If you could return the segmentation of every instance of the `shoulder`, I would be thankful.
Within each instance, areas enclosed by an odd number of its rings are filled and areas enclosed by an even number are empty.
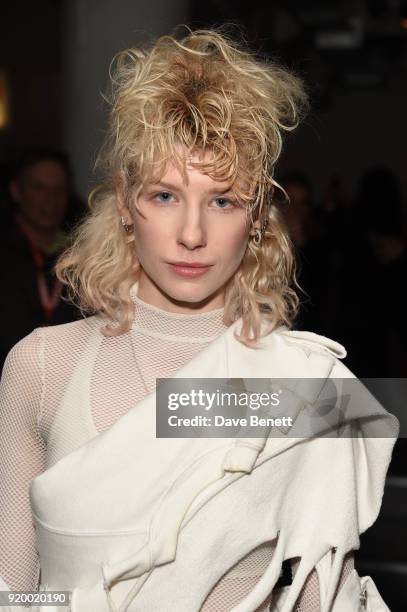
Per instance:
[[[47,377],[52,377],[54,372],[64,372],[68,375],[82,355],[87,349],[89,343],[98,345],[103,337],[102,329],[106,322],[104,318],[98,315],[88,317],[70,322],[41,328],[44,340],[43,344],[44,364],[45,370]]]
[[[342,359],[346,357],[347,353],[345,347],[338,342],[325,336],[308,331],[291,330],[285,327],[279,327],[274,333],[278,334],[282,341],[293,348],[302,351],[308,356],[313,352],[330,354],[337,359]]]
[[[92,334],[96,333],[101,333],[101,329],[105,323],[105,320],[101,317],[97,315],[88,317],[70,322],[38,328],[43,335],[47,343],[56,343],[74,340],[78,341],[85,340]]]
[[[3,372],[8,369],[14,370],[22,368],[26,371],[38,367],[41,360],[41,356],[43,349],[44,340],[41,328],[37,328],[17,342],[9,351],[6,358],[3,369]]]
[[[95,316],[90,317],[63,324],[48,326],[44,326],[36,328],[30,333],[17,342],[10,350],[5,361],[4,368],[15,370],[23,369],[27,371],[43,369],[44,365],[44,359],[48,353],[52,355],[55,351],[67,353],[67,359],[69,356],[69,351],[73,345],[79,347],[83,345],[92,334],[100,334],[104,322],[101,317]]]
[[[6,418],[8,407],[13,410],[17,410],[17,406],[35,406],[35,412],[41,403],[41,399],[43,384],[43,337],[40,328],[37,328],[14,345],[9,351],[4,362],[1,374],[0,402],[2,407],[0,411],[0,416]]]
[[[345,367],[340,360],[346,356],[346,350],[341,344],[327,337],[311,332],[306,331],[290,330],[285,326],[281,326],[262,338],[258,346],[270,353],[270,359],[267,366],[282,377],[298,377],[325,378],[333,375],[339,365]]]

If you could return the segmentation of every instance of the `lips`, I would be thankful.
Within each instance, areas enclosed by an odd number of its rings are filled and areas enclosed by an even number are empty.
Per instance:
[[[203,263],[195,262],[188,262],[181,261],[177,262],[170,262],[171,264],[172,265],[180,267],[202,268],[206,268],[211,266],[212,264]]]
[[[197,278],[204,275],[209,271],[213,264],[204,264],[196,262],[182,263],[170,263],[169,265],[172,272],[181,277],[188,278]]]

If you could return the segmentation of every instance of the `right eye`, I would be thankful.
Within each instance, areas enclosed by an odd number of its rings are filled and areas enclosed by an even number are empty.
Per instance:
[[[164,191],[154,194],[153,198],[158,200],[161,203],[168,203],[171,199],[173,197],[171,193],[169,192]]]

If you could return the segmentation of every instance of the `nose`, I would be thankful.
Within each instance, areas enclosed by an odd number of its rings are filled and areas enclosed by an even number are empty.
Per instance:
[[[196,248],[205,246],[207,241],[207,234],[206,221],[201,211],[196,209],[188,209],[180,216],[177,239],[177,243],[182,245],[191,250]]]

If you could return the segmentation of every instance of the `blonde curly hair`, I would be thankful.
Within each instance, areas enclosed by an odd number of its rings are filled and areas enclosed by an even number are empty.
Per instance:
[[[239,269],[226,285],[224,319],[227,325],[242,317],[242,327],[237,339],[249,346],[255,345],[260,337],[269,333],[279,324],[291,325],[298,308],[298,298],[295,291],[295,262],[291,243],[283,226],[273,196],[277,183],[273,177],[274,167],[282,149],[282,132],[295,129],[307,107],[307,96],[301,79],[277,63],[256,56],[248,50],[243,42],[236,42],[223,28],[190,31],[185,36],[169,35],[160,37],[148,50],[132,48],[119,53],[112,61],[109,132],[98,159],[107,180],[89,195],[89,214],[73,233],[71,244],[58,260],[56,267],[57,276],[67,286],[70,297],[84,312],[105,314],[114,324],[105,325],[105,335],[117,335],[130,330],[135,312],[129,291],[141,272],[133,244],[126,241],[116,206],[115,181],[120,173],[123,179],[126,198],[140,190],[146,178],[161,178],[170,159],[184,173],[186,157],[196,150],[210,150],[209,158],[192,164],[216,180],[231,180],[236,198],[246,206],[251,222],[255,219],[267,224],[259,245],[250,240]],[[264,319],[266,323],[265,333],[261,334]]]

